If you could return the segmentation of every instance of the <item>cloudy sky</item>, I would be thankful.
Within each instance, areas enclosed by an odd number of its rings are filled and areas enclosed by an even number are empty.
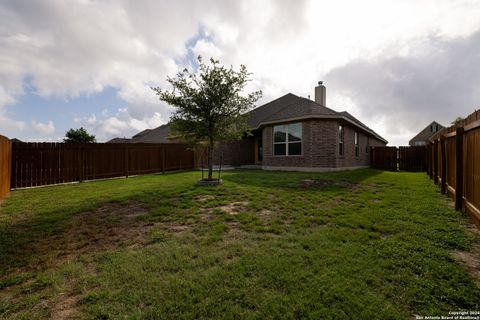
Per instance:
[[[68,128],[84,126],[102,141],[117,136],[129,136],[143,129],[155,127],[168,121],[172,108],[157,100],[149,86],[166,87],[165,77],[192,65],[195,56],[214,57],[229,65],[245,64],[253,74],[250,89],[261,89],[265,93],[259,105],[289,92],[305,97],[311,95],[318,80],[323,80],[327,88],[327,105],[338,111],[347,110],[386,138],[393,145],[402,145],[432,120],[447,124],[457,117],[469,114],[480,106],[480,0],[366,0],[362,1],[240,0],[165,1],[159,0],[0,0],[0,134],[28,141],[60,141]]]

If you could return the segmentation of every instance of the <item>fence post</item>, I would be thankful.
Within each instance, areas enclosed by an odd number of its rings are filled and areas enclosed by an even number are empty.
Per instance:
[[[440,139],[441,157],[441,193],[444,194],[446,193],[446,140],[445,136],[442,135]]]
[[[434,164],[434,170],[433,174],[434,182],[436,185],[438,182],[438,145],[439,145],[438,141],[434,141],[434,146],[433,150],[434,154],[433,156]]]
[[[462,210],[463,200],[463,184],[464,186],[463,179],[463,142],[464,128],[460,127],[456,129],[456,175],[455,198],[455,210]]]

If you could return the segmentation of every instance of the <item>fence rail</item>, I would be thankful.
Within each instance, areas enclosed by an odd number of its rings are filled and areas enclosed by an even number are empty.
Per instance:
[[[433,137],[432,141],[427,148],[427,172],[432,179],[441,186],[441,192],[452,196],[455,200],[455,209],[467,212],[472,218],[476,225],[480,228],[480,111],[476,111],[470,115],[465,120],[458,124],[448,128]]]
[[[185,144],[119,144],[115,143],[81,144],[49,143],[12,143],[11,188],[21,188],[107,178],[119,177],[194,168],[195,164],[194,151]]]
[[[11,154],[12,150],[11,143],[9,139],[5,137],[0,135],[0,201],[7,196],[10,191],[10,181],[11,159]]]

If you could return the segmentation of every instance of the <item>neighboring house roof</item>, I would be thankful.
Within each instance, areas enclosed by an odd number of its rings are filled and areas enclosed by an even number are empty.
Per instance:
[[[265,104],[249,112],[248,113],[248,124],[252,129],[256,129],[264,125],[277,123],[281,122],[315,118],[326,119],[336,119],[345,121],[358,128],[370,134],[376,138],[386,143],[387,141],[349,113],[345,111],[338,112],[323,106],[309,99],[297,96],[291,93],[289,93],[281,97]],[[147,143],[161,143],[172,142],[169,136],[169,125],[166,124],[154,129],[148,129],[141,132],[132,137],[131,142],[136,143],[140,142]]]
[[[116,137],[118,138],[114,138],[106,142],[107,143],[127,143],[131,142],[131,139],[127,138],[120,138]]]
[[[166,143],[171,142],[169,138],[169,126],[168,124],[164,124],[154,129],[147,129],[132,137],[132,142],[135,143]]]
[[[414,144],[415,141],[423,141],[428,142],[430,138],[438,132],[444,129],[445,127],[437,122],[433,121],[408,142],[410,143],[408,144]],[[438,125],[438,130],[437,128]]]
[[[9,140],[13,143],[21,143],[22,141],[16,138],[13,138]]]

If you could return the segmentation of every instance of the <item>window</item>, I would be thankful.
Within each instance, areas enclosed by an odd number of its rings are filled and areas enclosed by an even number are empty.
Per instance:
[[[274,155],[279,156],[302,155],[302,123],[293,123],[291,124],[274,126]]]
[[[344,152],[344,127],[341,125],[339,125],[339,155],[342,156],[343,156]]]
[[[354,139],[355,145],[355,156],[358,157],[359,155],[359,136],[358,132],[355,132],[355,141]]]
[[[366,144],[366,152],[368,155],[370,147],[369,142],[369,137],[367,137]]]

